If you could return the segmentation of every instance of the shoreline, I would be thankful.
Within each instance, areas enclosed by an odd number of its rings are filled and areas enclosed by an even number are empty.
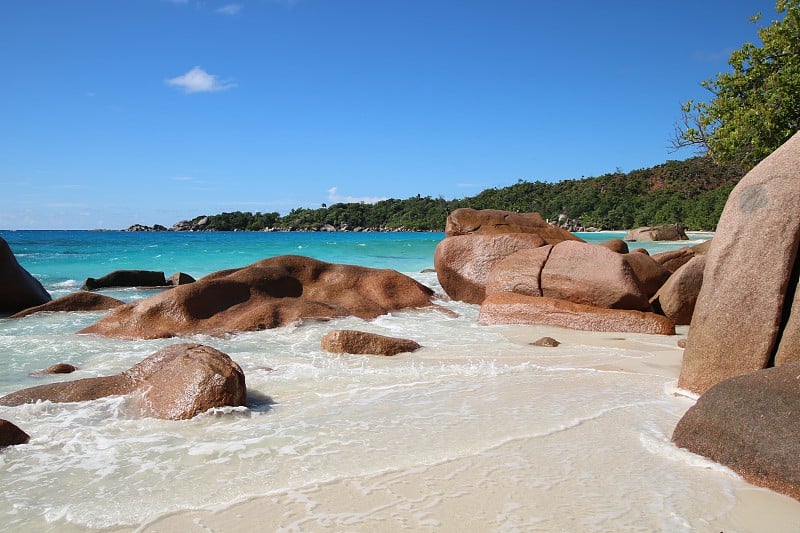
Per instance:
[[[488,446],[438,460],[399,468],[390,464],[385,470],[306,483],[208,508],[180,510],[153,517],[129,531],[146,532],[189,531],[245,532],[254,530],[369,530],[398,531],[403,529],[444,530],[522,529],[531,530],[625,529],[706,531],[765,530],[764,516],[770,516],[769,531],[788,530],[800,523],[800,502],[770,490],[752,486],[728,469],[675,447],[669,441],[670,434],[637,435],[631,432],[630,412],[624,406],[557,427],[548,432],[508,437]],[[637,374],[661,384],[666,403],[681,405],[673,415],[677,417],[695,401],[674,388],[680,369],[682,351],[676,341],[686,336],[687,328],[682,326],[677,336],[613,335],[539,326],[506,326],[499,328],[505,338],[517,345],[526,345],[544,335],[553,336],[573,347],[590,346],[623,355],[600,363],[587,355],[576,355],[578,367],[609,377]],[[677,505],[686,522],[648,509],[654,502],[630,492],[628,496],[636,502],[629,505],[615,493],[614,479],[628,474],[631,464],[636,464],[637,476],[647,474],[650,455],[674,463],[677,476],[684,470],[694,473],[700,467],[704,479],[691,479],[692,495],[668,488],[668,506]],[[704,492],[705,476],[724,479],[731,492]],[[504,392],[508,399],[524,403],[530,400],[523,388]],[[563,478],[558,465],[562,461],[584,467]],[[551,464],[541,463],[542,449],[556,451]],[[597,492],[591,488],[604,479],[609,485]],[[573,394],[584,393],[575,382]],[[642,483],[660,483],[658,476]],[[536,349],[546,359],[547,349]]]

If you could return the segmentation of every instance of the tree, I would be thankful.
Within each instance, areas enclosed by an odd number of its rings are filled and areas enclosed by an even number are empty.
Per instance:
[[[746,43],[739,49],[733,52],[728,62],[733,71],[718,74],[700,84],[714,95],[709,102],[687,101],[682,106],[682,123],[676,127],[676,134],[672,144],[676,149],[688,146],[697,147],[711,155],[716,162],[736,166],[741,170],[748,170],[786,141],[800,129],[800,0],[776,0],[776,12],[785,14],[783,19],[775,21],[758,31],[762,46]],[[750,20],[755,23],[761,18],[758,14]]]

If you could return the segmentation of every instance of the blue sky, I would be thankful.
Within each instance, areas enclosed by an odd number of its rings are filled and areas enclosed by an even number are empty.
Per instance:
[[[556,181],[637,169],[693,155],[689,152],[670,153],[667,146],[683,100],[708,96],[698,83],[727,68],[728,54],[745,42],[759,42],[750,16],[761,10],[765,24],[776,17],[772,0],[631,1],[439,0],[3,0],[0,15],[0,229],[120,229],[136,223],[171,225],[178,220],[233,210],[287,212],[294,207],[318,207],[323,203],[409,197],[417,194],[457,199],[522,179]]]

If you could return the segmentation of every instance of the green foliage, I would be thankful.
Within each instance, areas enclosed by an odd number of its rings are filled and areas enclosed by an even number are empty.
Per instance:
[[[800,129],[800,0],[778,0],[775,9],[785,17],[758,31],[763,46],[746,43],[731,55],[729,61],[732,71],[718,74],[700,84],[712,93],[713,97],[709,102],[686,101],[682,106],[683,125],[676,130],[675,147],[698,146],[705,150],[718,162],[735,165],[744,170],[751,168],[786,141]],[[751,20],[758,21],[761,15],[757,15]]]
[[[604,229],[620,229],[680,222],[691,229],[710,230],[715,228],[728,194],[741,175],[731,168],[717,165],[709,157],[698,157],[682,161],[670,161],[652,168],[637,170],[628,173],[616,172],[598,177],[552,183],[519,181],[508,187],[487,189],[475,196],[456,200],[416,196],[405,200],[389,199],[372,204],[356,203],[338,203],[316,209],[298,208],[281,217],[276,213],[248,213],[236,212],[196,218],[190,223],[195,229],[220,231],[243,230],[259,231],[263,229],[313,231],[329,225],[337,229],[428,231],[443,231],[447,214],[458,208],[497,209],[519,212],[537,212],[547,219],[556,220],[561,214],[584,225]],[[198,224],[205,217],[205,224]]]

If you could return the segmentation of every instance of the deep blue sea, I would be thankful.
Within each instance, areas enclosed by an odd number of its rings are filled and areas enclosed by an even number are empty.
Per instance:
[[[31,435],[31,443],[0,450],[0,531],[397,531],[401,530],[564,531],[747,531],[755,497],[760,509],[800,524],[800,503],[748,485],[728,470],[672,446],[671,430],[694,400],[674,390],[680,358],[677,336],[590,333],[536,326],[478,326],[478,306],[448,300],[430,269],[441,233],[145,233],[70,231],[0,231],[21,263],[56,297],[78,290],[86,277],[97,277],[118,269],[181,271],[196,277],[281,254],[301,254],[327,261],[396,269],[433,288],[442,308],[395,312],[372,321],[344,318],[221,337],[197,336],[187,339],[117,340],[75,334],[101,317],[102,313],[42,313],[19,319],[0,319],[0,395],[43,383],[114,374],[123,371],[163,347],[188,340],[206,343],[230,355],[245,371],[249,395],[246,407],[213,410],[186,421],[144,420],[129,414],[124,396],[68,404],[41,403],[0,409],[0,418],[12,421]],[[416,340],[424,347],[413,353],[387,357],[334,355],[321,350],[320,341],[325,332],[343,327]],[[60,361],[80,368],[70,376],[40,376],[35,372]],[[127,301],[148,298],[152,290],[110,289],[102,292]],[[535,348],[529,343],[546,334],[562,342],[557,348]],[[592,242],[625,235],[621,233],[579,234]],[[688,243],[648,244],[652,253]]]

